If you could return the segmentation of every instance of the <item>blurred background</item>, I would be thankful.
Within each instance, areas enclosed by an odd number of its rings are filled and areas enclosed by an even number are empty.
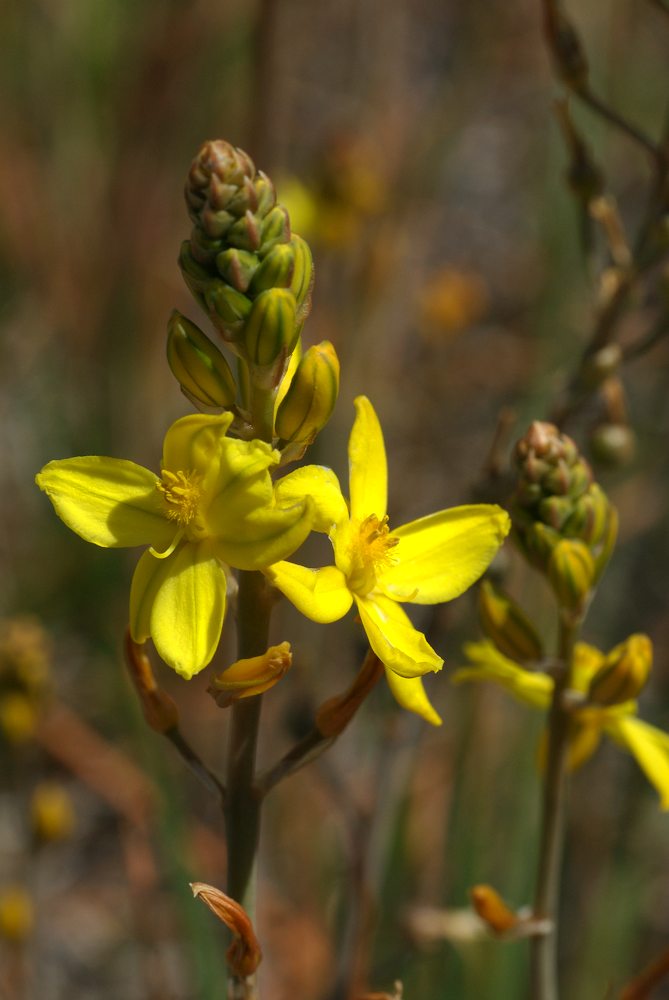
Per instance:
[[[164,430],[190,410],[164,360],[165,324],[173,307],[205,325],[180,277],[176,255],[190,228],[181,193],[188,166],[203,140],[222,137],[246,149],[269,175],[314,254],[317,279],[304,341],[332,340],[342,360],[342,388],[335,416],[307,457],[333,466],[344,483],[353,396],[366,392],[380,414],[389,453],[391,524],[469,500],[498,499],[510,446],[531,420],[552,414],[592,330],[599,257],[581,252],[577,204],[564,179],[569,158],[552,110],[556,92],[536,1],[376,0],[132,0],[6,0],[0,12],[0,419],[1,433],[0,612],[0,995],[3,999],[213,1000],[224,995],[224,934],[210,914],[190,897],[189,880],[225,885],[225,843],[220,815],[168,744],[145,726],[123,671],[121,647],[134,552],[101,552],[67,532],[33,482],[46,460],[83,454],[115,455],[157,468]],[[426,686],[445,723],[437,730],[399,711],[381,685],[334,749],[273,792],[264,822],[261,871],[262,996],[268,1000],[331,1000],[354,968],[378,991],[402,981],[405,999],[506,1000],[525,996],[527,946],[472,936],[468,889],[489,881],[516,907],[532,900],[540,786],[535,760],[542,720],[494,689],[452,687],[448,675],[462,662],[461,643],[478,634],[473,594],[451,604],[415,617],[447,664]],[[669,930],[669,822],[633,760],[606,744],[573,781],[561,944],[564,992],[571,1000],[603,1000],[666,946]],[[668,346],[661,338],[624,370],[623,448],[598,431],[612,420],[601,397],[589,402],[566,427],[586,452],[594,438],[597,475],[621,512],[621,540],[586,626],[586,639],[607,650],[633,631],[646,631],[655,643],[656,667],[640,708],[646,720],[669,727],[668,488]],[[654,137],[661,134],[667,88],[668,19],[659,2],[601,0],[573,5],[599,94]],[[316,628],[283,604],[274,619],[275,639],[292,641],[296,668],[266,697],[261,763],[270,764],[308,728],[316,704],[348,685],[365,651],[353,619]],[[643,149],[587,109],[574,108],[574,120],[598,160],[632,235],[645,210],[652,175]],[[184,730],[215,771],[223,766],[227,717],[206,694],[209,669],[188,684],[158,665],[159,680],[179,702]],[[509,549],[495,570],[548,631],[554,607],[540,580]],[[653,302],[639,292],[623,320],[621,339],[642,337]],[[217,668],[235,658],[230,626]]]

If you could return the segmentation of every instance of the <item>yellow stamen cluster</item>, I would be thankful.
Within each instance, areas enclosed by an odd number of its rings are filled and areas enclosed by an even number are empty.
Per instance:
[[[390,549],[395,547],[399,543],[400,539],[390,533],[387,514],[381,521],[375,514],[367,516],[360,526],[360,541],[364,557],[374,565],[387,565],[394,560],[388,553]]]
[[[169,519],[174,520],[182,527],[189,525],[197,515],[202,494],[201,479],[196,473],[179,471],[175,473],[168,470],[163,470],[161,479],[157,484],[157,488],[163,495],[166,505],[166,514]]]
[[[351,589],[362,595],[369,593],[375,587],[377,571],[395,562],[395,558],[390,555],[390,550],[398,544],[400,539],[390,533],[387,515],[380,519],[373,513],[360,522],[353,544],[353,559],[348,581]]]

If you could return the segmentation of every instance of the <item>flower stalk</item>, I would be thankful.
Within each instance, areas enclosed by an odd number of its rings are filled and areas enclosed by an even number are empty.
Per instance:
[[[532,938],[530,976],[532,997],[536,1000],[558,1000],[557,959],[559,889],[566,823],[568,792],[568,762],[570,726],[570,714],[564,703],[564,694],[569,689],[573,662],[573,654],[580,624],[572,618],[562,615],[560,623],[559,646],[553,693],[548,717],[546,769],[543,794],[538,870],[533,912],[533,917],[541,926],[547,921],[547,931]]]
[[[228,854],[228,894],[242,906],[252,921],[255,917],[257,858],[260,829],[260,810],[261,800],[255,785],[255,763],[262,703],[262,694],[238,701],[232,705],[228,752],[225,813]],[[239,578],[238,607],[238,653],[240,659],[260,655],[267,647],[270,614],[272,601],[267,585],[261,573],[241,571]],[[231,970],[228,987],[230,999],[251,1000],[257,996],[254,975],[243,980]]]

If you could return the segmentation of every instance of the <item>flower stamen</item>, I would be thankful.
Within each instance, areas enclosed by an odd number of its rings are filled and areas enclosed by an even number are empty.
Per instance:
[[[156,484],[158,489],[163,495],[166,507],[166,515],[170,520],[174,520],[183,528],[187,527],[197,516],[202,495],[201,476],[193,472],[172,472],[168,470],[163,470],[161,480]]]

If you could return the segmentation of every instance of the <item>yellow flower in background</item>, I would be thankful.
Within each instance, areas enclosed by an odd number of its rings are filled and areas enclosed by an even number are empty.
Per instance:
[[[176,421],[165,435],[160,476],[128,460],[89,456],[49,462],[35,479],[46,493],[62,521],[85,540],[103,547],[149,546],[136,567],[130,593],[130,627],[133,640],[140,643],[151,637],[161,658],[187,679],[209,664],[219,642],[226,606],[226,567],[255,571],[291,554],[304,541],[312,526],[312,501],[303,496],[281,504],[276,501],[269,472],[281,456],[262,441],[241,441],[225,437],[233,415],[214,416],[195,414]]]
[[[571,689],[581,700],[573,699],[569,763],[572,770],[581,766],[593,755],[604,733],[634,757],[650,782],[659,793],[661,809],[669,810],[669,734],[637,718],[637,702],[632,698],[607,704],[598,703],[596,699],[603,680],[610,684],[612,670],[624,663],[620,652],[625,649],[629,658],[637,664],[646,659],[652,648],[646,636],[634,635],[607,655],[584,642],[575,645]],[[471,665],[457,671],[453,678],[456,683],[470,681],[491,681],[501,686],[519,700],[545,711],[550,707],[554,682],[548,675],[523,668],[499,652],[491,642],[486,640],[465,645],[465,653]]]
[[[414,627],[400,603],[436,604],[458,597],[485,571],[511,526],[507,514],[495,505],[470,505],[440,511],[390,531],[387,514],[387,467],[383,435],[375,412],[367,397],[357,397],[356,416],[349,443],[350,511],[333,471],[323,467],[309,465],[289,474],[276,484],[276,497],[287,504],[309,494],[317,505],[313,529],[328,534],[333,545],[335,565],[313,569],[282,560],[265,571],[269,579],[306,617],[323,624],[342,618],[355,603],[371,647],[383,663],[392,693],[401,705],[437,725],[441,720],[428,701],[420,678],[423,673],[440,670],[444,662]]]

